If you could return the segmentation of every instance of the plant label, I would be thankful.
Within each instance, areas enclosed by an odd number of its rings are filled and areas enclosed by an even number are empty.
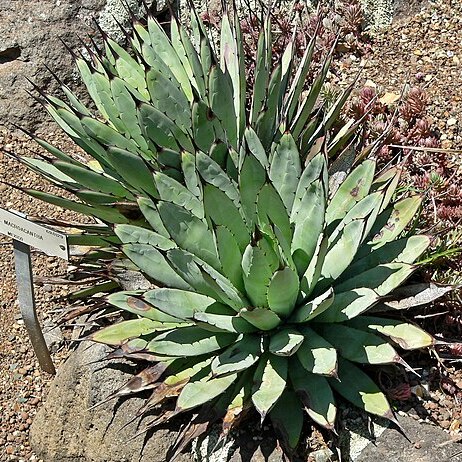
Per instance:
[[[11,211],[0,208],[0,233],[7,235],[13,239],[31,246],[42,251],[46,254],[52,256],[56,256],[68,260],[69,256],[68,244],[66,235],[47,227],[33,222],[24,217],[20,212]]]

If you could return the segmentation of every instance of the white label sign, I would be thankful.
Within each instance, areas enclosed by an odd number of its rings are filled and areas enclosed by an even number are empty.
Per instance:
[[[55,256],[68,260],[69,256],[67,240],[66,235],[49,228],[30,221],[22,216],[17,212],[8,211],[0,208],[0,232],[14,239],[29,245],[42,251],[48,255]]]

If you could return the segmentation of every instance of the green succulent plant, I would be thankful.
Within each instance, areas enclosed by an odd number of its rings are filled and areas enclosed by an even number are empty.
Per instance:
[[[362,365],[405,364],[393,344],[405,349],[429,347],[434,338],[415,325],[375,313],[419,301],[411,296],[431,289],[415,285],[398,296],[393,293],[414,271],[416,261],[429,244],[429,236],[403,234],[422,202],[418,195],[393,200],[401,171],[396,166],[376,175],[374,160],[355,161],[354,136],[358,125],[349,125],[331,138],[330,131],[352,89],[348,87],[327,110],[316,105],[330,65],[328,58],[308,91],[303,88],[317,38],[313,36],[297,69],[293,69],[293,43],[289,45],[279,65],[271,66],[271,25],[268,19],[260,35],[254,88],[247,88],[239,20],[223,14],[218,60],[200,18],[192,12],[192,36],[173,18],[170,39],[154,18],[148,17],[147,29],[135,21],[131,54],[105,36],[103,52],[90,51],[90,60],[76,56],[77,66],[99,113],[98,118],[63,84],[68,102],[43,94],[47,109],[59,126],[97,162],[85,164],[38,138],[38,143],[53,155],[53,159],[20,158],[28,166],[76,196],[78,200],[33,190],[25,191],[41,199],[96,218],[99,222],[80,226],[84,233],[70,236],[70,243],[116,248],[157,285],[150,291],[114,292],[106,298],[109,304],[135,316],[94,332],[89,338],[115,348],[110,357],[124,356],[149,360],[152,364],[108,399],[150,388],[154,391],[138,414],[142,416],[167,399],[176,399],[176,406],[145,424],[143,432],[185,411],[195,410],[195,417],[180,436],[170,455],[174,458],[192,438],[202,433],[220,418],[226,435],[252,407],[265,419],[268,415],[289,453],[298,446],[305,414],[324,428],[333,429],[336,417],[336,393],[368,412],[394,420],[389,403]]]

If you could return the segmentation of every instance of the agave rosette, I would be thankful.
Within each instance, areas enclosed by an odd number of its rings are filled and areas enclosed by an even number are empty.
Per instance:
[[[167,399],[176,399],[176,408],[145,424],[144,431],[182,412],[196,409],[196,417],[181,435],[172,454],[177,454],[191,437],[205,431],[217,419],[223,418],[223,433],[227,433],[249,409],[256,408],[263,420],[268,414],[288,449],[297,447],[305,413],[318,424],[332,430],[336,416],[335,392],[370,413],[394,419],[387,399],[361,365],[405,364],[393,344],[405,349],[431,346],[433,337],[411,323],[366,314],[372,308],[385,310],[387,297],[413,273],[416,261],[429,245],[428,236],[402,234],[420,207],[421,198],[416,195],[393,201],[401,170],[395,167],[377,175],[373,159],[353,165],[355,154],[351,144],[357,125],[349,125],[331,140],[328,135],[352,88],[346,89],[328,110],[316,106],[329,66],[329,57],[308,91],[303,88],[317,38],[312,38],[297,69],[292,69],[294,52],[291,42],[278,65],[271,67],[271,25],[267,19],[259,38],[254,87],[247,90],[239,20],[223,14],[219,62],[198,15],[192,14],[192,38],[174,18],[171,23],[171,40],[153,17],[148,18],[147,29],[135,22],[132,40],[133,56],[106,36],[104,52],[90,51],[91,61],[76,56],[78,68],[101,117],[95,117],[64,84],[68,102],[42,94],[52,118],[98,163],[84,164],[42,140],[37,140],[55,159],[21,158],[27,165],[78,197],[79,201],[28,189],[28,194],[99,219],[101,224],[82,226],[86,233],[71,236],[72,244],[114,245],[158,286],[150,291],[116,292],[107,297],[108,303],[135,316],[91,334],[92,339],[115,347],[113,355],[147,359],[154,363],[109,398],[153,388],[153,393],[138,414],[142,415]],[[338,160],[328,167],[328,159],[335,155]]]

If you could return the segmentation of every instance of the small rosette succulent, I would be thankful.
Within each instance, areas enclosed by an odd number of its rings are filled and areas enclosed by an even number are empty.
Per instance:
[[[391,307],[389,295],[413,273],[416,261],[429,245],[428,236],[402,234],[421,206],[421,198],[416,195],[394,200],[401,170],[395,166],[377,175],[374,160],[356,161],[353,140],[358,124],[350,124],[330,138],[330,132],[352,88],[347,88],[327,110],[317,104],[329,67],[328,58],[310,88],[303,88],[317,38],[313,36],[297,69],[293,69],[294,50],[291,42],[281,60],[272,70],[270,21],[260,33],[253,88],[247,89],[239,20],[223,14],[219,62],[198,15],[192,14],[193,39],[175,19],[171,23],[171,39],[151,16],[146,28],[135,22],[131,55],[109,38],[104,36],[105,52],[90,51],[91,61],[76,57],[78,68],[101,117],[95,117],[64,84],[68,102],[42,94],[52,118],[97,162],[84,164],[42,140],[37,140],[55,159],[21,158],[26,164],[77,197],[79,201],[28,189],[28,194],[99,219],[98,225],[81,225],[84,234],[70,236],[71,243],[115,247],[157,286],[149,291],[115,292],[107,297],[108,303],[134,316],[93,333],[89,338],[116,348],[112,355],[146,359],[154,363],[109,398],[147,389],[154,391],[138,415],[143,415],[167,399],[176,399],[176,406],[144,425],[144,431],[185,411],[195,410],[196,416],[177,441],[172,457],[193,437],[202,433],[215,421],[222,418],[224,435],[253,407],[263,419],[268,415],[289,452],[298,445],[305,414],[324,428],[333,429],[336,417],[336,393],[372,414],[394,419],[386,398],[364,369],[362,365],[405,364],[393,344],[405,349],[428,347],[433,337],[412,324],[370,314]]]

